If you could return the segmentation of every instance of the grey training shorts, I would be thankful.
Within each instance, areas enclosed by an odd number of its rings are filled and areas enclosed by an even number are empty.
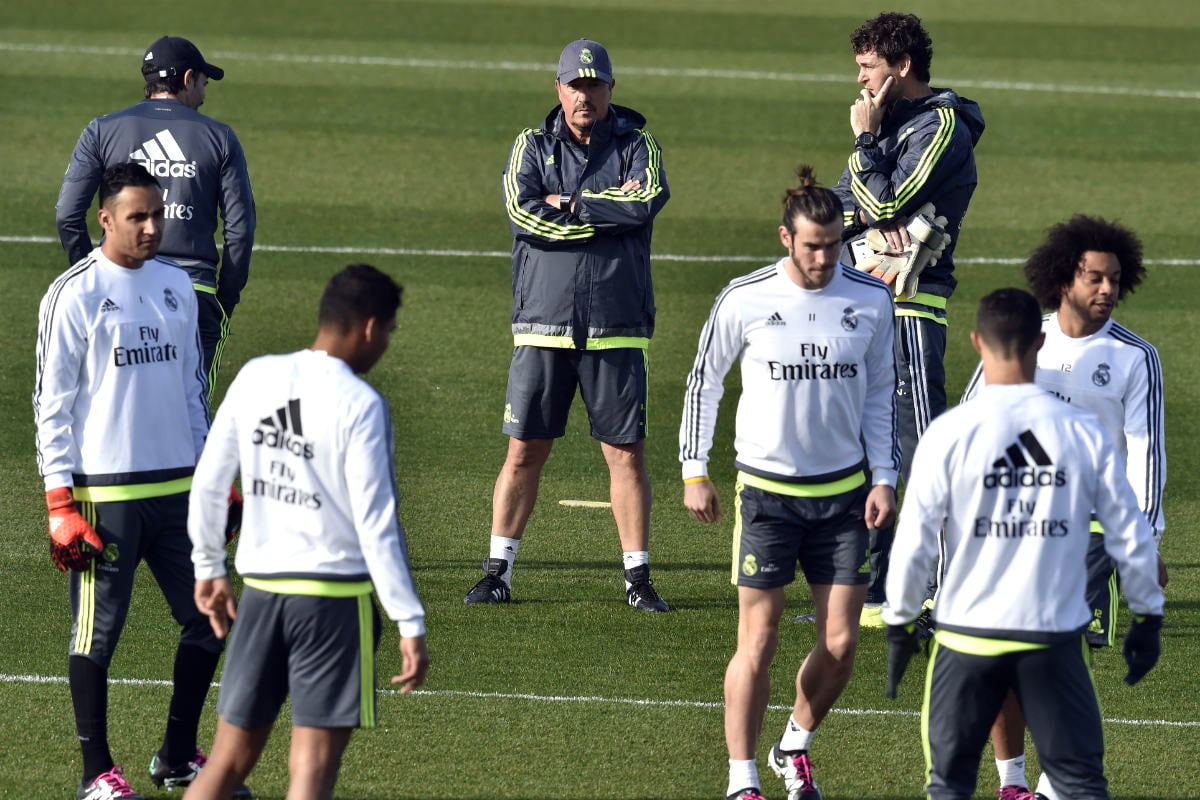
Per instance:
[[[502,432],[516,439],[550,439],[565,436],[569,410],[577,388],[587,410],[593,438],[609,444],[632,444],[646,437],[647,359],[645,350],[633,348],[601,350],[576,350],[520,346],[514,348],[510,367]]]
[[[821,497],[798,497],[779,494],[739,482],[737,491],[731,584],[739,586],[774,589],[794,582],[798,562],[809,585],[860,585],[869,582],[868,533],[863,516],[870,485],[865,484],[844,493]]]
[[[341,597],[263,591],[248,585],[243,590],[222,676],[217,712],[228,722],[249,731],[273,723],[289,693],[292,699],[292,726],[324,728],[375,727],[375,652],[380,636],[380,620],[370,593]]]

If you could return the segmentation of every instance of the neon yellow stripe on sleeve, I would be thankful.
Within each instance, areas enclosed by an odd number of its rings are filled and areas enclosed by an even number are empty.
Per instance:
[[[544,219],[521,208],[519,201],[520,194],[517,176],[526,151],[529,147],[530,135],[544,135],[539,131],[527,129],[519,134],[514,144],[509,164],[504,176],[505,201],[507,214],[515,225],[532,233],[554,240],[567,241],[591,238],[596,230],[590,225],[561,225]]]

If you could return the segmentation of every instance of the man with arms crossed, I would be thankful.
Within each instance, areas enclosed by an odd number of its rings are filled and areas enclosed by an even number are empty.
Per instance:
[[[254,359],[239,372],[222,403],[196,474],[188,520],[196,574],[195,604],[210,617],[215,634],[224,637],[236,612],[239,621],[222,676],[218,729],[207,767],[186,795],[187,800],[226,798],[256,764],[286,697],[292,695],[291,798],[331,798],[342,756],[355,728],[376,726],[374,653],[381,631],[371,594],[373,585],[389,617],[399,624],[402,673],[391,680],[405,693],[422,684],[428,666],[423,609],[410,576],[404,531],[398,519],[391,416],[387,401],[354,373],[367,373],[384,354],[395,326],[402,290],[390,277],[366,264],[352,264],[329,280],[320,302],[318,335],[309,350]],[[236,609],[224,557],[222,529],[225,490],[239,470],[245,492],[244,528],[234,564],[246,581],[240,607]]]
[[[1046,342],[1038,353],[1036,383],[1065,401],[1097,414],[1125,463],[1126,474],[1157,540],[1165,528],[1162,503],[1166,474],[1162,369],[1156,348],[1111,318],[1117,303],[1139,286],[1145,275],[1141,241],[1126,227],[1095,217],[1077,215],[1050,228],[1045,242],[1032,253],[1025,266],[1025,277],[1042,307],[1053,311],[1042,319]],[[1092,648],[1113,645],[1120,582],[1114,564],[1105,549],[1102,527],[1094,521],[1087,554],[1088,576],[1086,595],[1092,618],[1086,635]],[[1015,698],[1010,695],[991,733],[1003,800],[1033,800],[1025,778],[1024,719]],[[970,400],[986,380],[981,368],[977,370],[963,397]],[[1036,792],[1051,800],[1056,796],[1044,772]],[[1160,584],[1166,585],[1166,567],[1159,558]]]
[[[1024,710],[1044,768],[1064,796],[1077,800],[1108,800],[1103,735],[1085,633],[1093,616],[1084,599],[1092,513],[1105,525],[1104,547],[1121,569],[1134,621],[1124,644],[1130,685],[1140,680],[1158,661],[1164,599],[1158,580],[1156,538],[1127,479],[1120,454],[1095,415],[1065,403],[1033,383],[1039,350],[1045,338],[1038,302],[1023,290],[1002,288],[981,300],[971,342],[981,356],[987,384],[970,403],[961,404],[935,420],[915,452],[913,476],[900,518],[883,616],[890,640],[888,693],[891,697],[918,642],[914,627],[944,531],[945,569],[939,588],[922,725],[929,778],[926,790],[932,800],[968,800],[974,793],[983,744],[1007,693],[1013,691]]]
[[[562,50],[555,85],[560,101],[539,128],[523,130],[515,140],[503,177],[504,200],[513,235],[513,347],[502,430],[510,437],[506,459],[495,484],[489,550],[482,577],[464,598],[469,605],[510,602],[513,564],[536,499],[540,477],[555,439],[564,435],[577,386],[609,470],[612,507],[623,555],[627,603],[638,610],[664,612],[669,609],[652,584],[648,562],[651,492],[645,457],[648,344],[654,329],[655,309],[650,267],[652,221],[670,198],[658,143],[645,128],[645,117],[632,109],[612,104],[613,70],[607,50],[597,42],[580,38]]]
[[[794,580],[798,562],[810,586],[816,607],[816,643],[797,673],[795,706],[781,738],[771,750],[769,765],[784,779],[789,800],[821,800],[808,751],[814,732],[842,692],[853,670],[859,618],[869,574],[867,559],[868,529],[892,524],[895,512],[895,483],[901,460],[895,432],[895,379],[891,292],[881,281],[838,262],[842,208],[834,192],[817,185],[808,165],[799,167],[800,186],[787,192],[779,237],[788,255],[776,263],[734,280],[719,295],[701,334],[698,353],[688,379],[680,435],[684,504],[695,519],[711,524],[721,517],[717,494],[707,472],[724,377],[740,358],[742,386],[735,425],[738,477],[734,524],[732,581],[738,588],[739,616],[737,647],[725,675],[725,732],[729,755],[728,800],[762,800],[755,756],[769,696],[769,668],[776,651],[786,586]]]
[[[92,249],[85,218],[103,171],[114,164],[135,161],[157,176],[163,188],[165,220],[159,254],[187,270],[198,298],[203,362],[212,390],[229,328],[229,321],[247,280],[256,222],[254,201],[242,146],[231,128],[200,113],[209,80],[222,80],[225,71],[207,62],[194,44],[184,38],[164,36],[153,43],[145,52],[140,69],[145,80],[145,99],[129,108],[94,119],[81,134],[67,169],[56,206],[59,236],[70,263],[75,264]],[[219,269],[215,240],[218,210],[223,221],[224,250]]]
[[[834,190],[842,200],[845,223],[843,261],[881,274],[895,288],[895,340],[898,381],[899,434],[903,453],[902,479],[908,480],[914,448],[930,421],[946,409],[945,368],[947,304],[958,282],[954,275],[954,253],[964,216],[977,182],[974,148],[985,127],[978,105],[948,89],[931,87],[932,41],[916,15],[887,12],[864,22],[851,36],[862,92],[850,110],[850,127],[856,139],[848,164]],[[885,237],[889,251],[900,252],[910,243],[909,230],[927,203],[934,208],[925,218],[949,238],[935,263],[901,276],[880,268],[864,246],[872,228]],[[893,530],[888,526],[872,532],[871,578],[862,622],[878,626],[879,606],[883,601]],[[888,264],[908,263],[904,255]]]
[[[163,745],[150,761],[150,779],[157,785],[184,786],[205,762],[196,745],[198,723],[222,647],[191,600],[193,585],[186,521],[189,485],[208,430],[207,384],[201,364],[196,298],[185,273],[155,256],[165,223],[161,186],[140,164],[122,163],[105,170],[99,183],[102,244],[59,277],[50,287],[40,304],[34,408],[39,469],[44,479],[50,520],[51,556],[60,570],[68,570],[73,623],[69,654],[69,684],[83,761],[79,799],[139,798],[110,754],[108,739],[108,668],[123,630],[139,561],[146,561],[182,629],[174,661],[174,684]],[[225,516],[215,532],[224,545]]]

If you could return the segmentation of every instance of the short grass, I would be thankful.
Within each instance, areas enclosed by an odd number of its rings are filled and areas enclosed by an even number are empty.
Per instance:
[[[71,1],[9,0],[0,24],[0,154],[6,190],[0,195],[0,502],[7,534],[0,538],[1,797],[54,798],[74,792],[79,765],[64,674],[69,619],[64,579],[49,565],[30,408],[37,301],[64,263],[54,232],[53,205],[70,150],[87,120],[138,98],[137,60],[146,44],[165,32],[190,36],[228,75],[211,86],[205,111],[235,126],[248,153],[260,218],[252,279],[237,314],[219,392],[245,360],[259,353],[305,347],[313,334],[316,298],[325,279],[349,260],[367,260],[392,273],[407,286],[399,333],[371,379],[391,400],[397,431],[397,463],[414,569],[427,606],[432,669],[422,695],[382,697],[381,729],[357,736],[347,755],[338,796],[357,798],[712,798],[725,789],[720,680],[734,641],[736,608],[727,573],[730,522],[707,528],[689,520],[680,503],[675,441],[685,377],[711,300],[729,278],[776,258],[779,199],[801,159],[833,183],[851,146],[847,109],[855,94],[847,34],[878,6],[867,3],[588,0],[568,5],[540,0],[209,2],[149,14]],[[982,4],[915,0],[936,42],[935,80],[979,101],[989,124],[977,153],[981,180],[959,248],[961,287],[953,302],[948,371],[953,395],[975,365],[966,337],[975,300],[994,287],[1021,284],[1017,264],[1048,225],[1076,211],[1119,218],[1141,233],[1152,264],[1148,281],[1118,316],[1159,346],[1166,371],[1170,465],[1165,556],[1172,570],[1163,662],[1141,685],[1126,688],[1119,652],[1100,653],[1095,673],[1105,712],[1109,775],[1118,798],[1200,798],[1197,739],[1200,711],[1191,668],[1200,655],[1200,572],[1197,411],[1194,210],[1200,203],[1194,132],[1200,111],[1190,48],[1200,20],[1189,0]],[[623,606],[618,544],[607,511],[559,507],[559,498],[605,498],[606,474],[580,408],[551,460],[516,570],[516,604],[471,610],[461,604],[485,552],[493,480],[506,446],[499,429],[508,356],[509,234],[500,206],[499,173],[515,132],[540,120],[554,102],[552,65],[563,43],[582,34],[607,42],[617,67],[616,101],[642,110],[663,146],[673,198],[656,226],[655,253],[695,257],[655,262],[660,325],[652,350],[650,462],[656,493],[652,553],[658,584],[675,612],[640,616]],[[919,668],[895,702],[883,700],[884,640],[865,630],[855,677],[813,746],[822,785],[829,799],[919,797],[923,778],[918,724]],[[111,743],[142,791],[157,796],[141,776],[164,723],[175,628],[151,579],[143,575],[113,669]],[[784,724],[795,669],[812,643],[812,628],[785,622],[763,748]],[[286,720],[251,781],[262,798],[282,798],[286,791]],[[712,469],[726,500],[732,500],[731,405],[727,406]],[[991,797],[996,778],[985,749],[978,798]],[[381,648],[381,674],[399,669],[393,636]],[[795,614],[810,602],[801,584],[789,594]]]

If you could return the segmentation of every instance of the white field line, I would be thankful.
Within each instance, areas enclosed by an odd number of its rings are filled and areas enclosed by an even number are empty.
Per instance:
[[[479,250],[433,249],[351,246],[315,246],[254,244],[253,251],[259,252],[318,254],[407,256],[467,258],[512,258],[509,250]],[[778,259],[776,255],[715,255],[653,254],[651,260],[693,263],[730,263],[741,262],[761,264],[769,264]],[[971,257],[956,259],[955,263],[965,265],[1012,265],[1024,263],[1024,259],[1012,257]],[[0,235],[0,244],[60,244],[56,238],[42,236],[14,236]],[[1199,259],[1145,259],[1144,264],[1148,266],[1196,266],[1200,263]]]
[[[457,690],[419,690],[411,694],[432,697],[464,697],[476,699],[524,701],[543,703],[574,703],[641,706],[646,707],[676,707],[698,709],[722,709],[724,703],[712,701],[667,700],[563,695],[541,695],[529,693],[509,693]],[[1176,727],[1183,728],[1200,727],[1200,721],[1182,721],[1106,718],[1105,724],[1147,727]],[[0,684],[67,684],[66,676],[18,675],[0,673]],[[852,716],[886,716],[919,717],[919,712],[895,709],[863,709],[835,708],[831,713]],[[109,678],[110,685],[169,687],[172,681],[157,679]],[[788,710],[791,705],[770,705],[771,710]],[[380,689],[380,694],[399,695],[398,690]],[[214,681],[214,688],[221,685]]]
[[[214,51],[210,54],[214,61],[270,62],[296,64],[408,69],[494,71],[528,72],[548,75],[555,66],[549,63],[503,61],[455,60],[327,54],[247,53],[233,51]],[[1000,91],[1131,96],[1200,101],[1200,90],[1014,81],[939,78],[936,83],[960,89],[983,89]],[[801,83],[818,83],[854,85],[853,70],[840,74],[801,73],[755,70],[648,67],[622,66],[621,75],[640,75],[660,77]],[[55,55],[140,56],[144,50],[118,47],[29,43],[0,41],[0,51],[51,54]]]

